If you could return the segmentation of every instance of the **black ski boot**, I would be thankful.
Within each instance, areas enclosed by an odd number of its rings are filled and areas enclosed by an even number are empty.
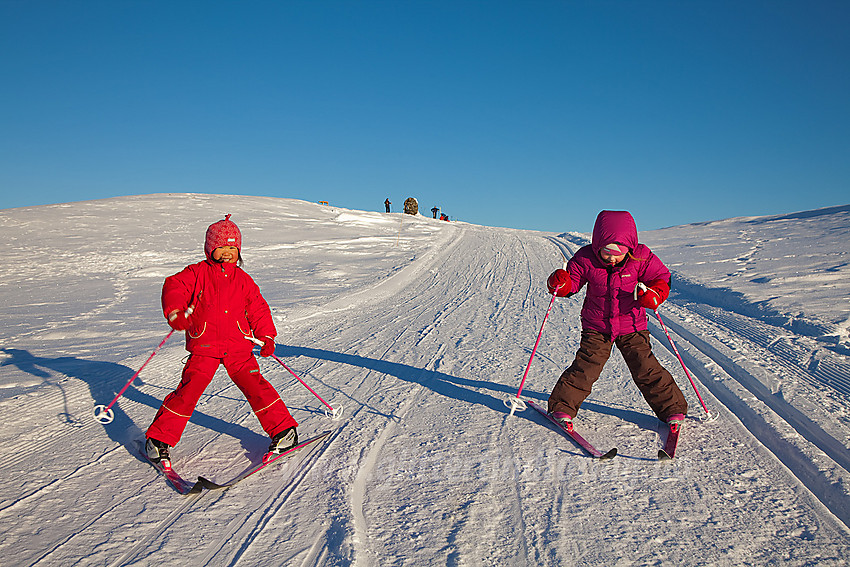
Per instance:
[[[273,437],[268,451],[269,453],[280,454],[290,449],[298,444],[298,436],[295,427],[291,427],[277,434]]]
[[[145,448],[148,458],[155,464],[161,464],[166,468],[170,467],[170,456],[169,451],[170,447],[165,443],[152,438],[147,438]]]

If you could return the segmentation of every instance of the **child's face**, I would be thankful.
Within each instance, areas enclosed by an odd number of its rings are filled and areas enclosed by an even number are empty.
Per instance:
[[[615,255],[603,249],[599,254],[600,257],[604,263],[611,265],[615,265],[621,262],[626,258],[626,254]]]
[[[213,261],[224,263],[237,263],[239,256],[239,251],[237,247],[231,246],[225,246],[223,247],[219,247],[213,250],[212,255]]]

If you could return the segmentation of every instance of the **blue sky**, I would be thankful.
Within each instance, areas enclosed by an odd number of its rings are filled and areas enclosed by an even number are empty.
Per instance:
[[[353,209],[380,210],[388,196],[397,212],[406,197],[415,196],[424,210],[438,205],[450,218],[488,225],[554,231],[589,231],[599,209],[630,209],[642,230],[729,217],[783,213],[850,203],[850,3],[845,1],[721,0],[403,1],[78,1],[0,0],[0,185],[4,208],[162,192],[189,192],[263,195],[321,201]]]

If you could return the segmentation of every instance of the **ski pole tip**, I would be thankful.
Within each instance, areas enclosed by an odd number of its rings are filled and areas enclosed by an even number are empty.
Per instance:
[[[341,419],[343,412],[343,406],[337,406],[337,408],[325,409],[325,415],[335,421],[337,421]]]
[[[524,401],[518,397],[512,396],[507,398],[503,401],[504,405],[511,410],[509,415],[512,417],[517,410],[524,411],[527,407]]]
[[[111,423],[114,419],[114,414],[112,410],[103,405],[96,405],[94,409],[94,414],[95,420],[103,424],[107,424]]]
[[[715,411],[716,412],[713,412],[706,410],[705,416],[700,420],[704,423],[710,423],[716,421],[719,417],[719,413]]]

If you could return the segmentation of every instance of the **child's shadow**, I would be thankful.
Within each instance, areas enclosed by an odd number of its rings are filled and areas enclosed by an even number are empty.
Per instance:
[[[462,378],[436,371],[378,359],[320,349],[278,344],[275,352],[280,356],[303,356],[321,360],[326,360],[384,373],[405,381],[422,385],[447,398],[468,402],[501,413],[509,412],[503,400],[516,394],[517,386],[501,384],[493,381]],[[611,415],[636,424],[643,429],[654,430],[656,423],[654,416],[629,409],[618,409],[587,401],[582,406],[582,411],[589,411],[605,415]],[[523,392],[524,397],[541,401],[545,407],[548,394],[526,388]],[[530,408],[521,414],[515,414],[523,419],[544,422],[544,418]],[[496,395],[492,395],[480,390],[486,390]]]
[[[638,428],[648,431],[656,431],[659,423],[658,419],[652,414],[631,409],[619,408],[602,405],[589,401],[584,401],[581,406],[581,411],[587,410],[604,415],[609,415],[620,418],[623,422],[629,422],[635,424]]]
[[[94,422],[94,406],[98,404],[109,404],[137,370],[116,363],[88,360],[72,357],[38,357],[25,350],[8,348],[2,348],[2,352],[9,356],[0,366],[14,366],[23,372],[43,379],[43,383],[58,388],[63,396],[64,408],[57,416],[62,422],[79,428],[89,421]],[[105,432],[111,440],[126,447],[129,453],[142,460],[136,447],[144,438],[144,432],[121,408],[121,398],[110,408],[115,417],[111,423],[103,425]],[[240,440],[245,450],[251,452],[268,441],[265,437],[243,426],[225,421],[196,410],[192,416],[192,423],[219,433],[230,435]],[[68,400],[68,393],[60,381],[52,378],[49,371],[87,383],[92,401],[91,411],[75,416]],[[122,397],[152,408],[151,419],[163,401],[143,392],[132,386],[125,391]],[[143,383],[138,376],[133,384]],[[179,377],[175,377],[176,388]]]

